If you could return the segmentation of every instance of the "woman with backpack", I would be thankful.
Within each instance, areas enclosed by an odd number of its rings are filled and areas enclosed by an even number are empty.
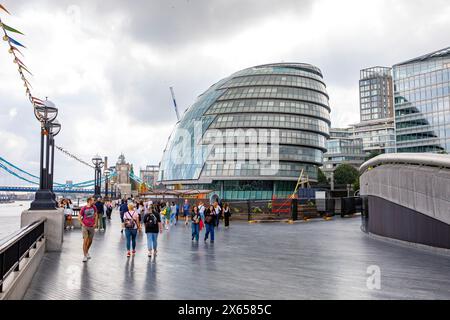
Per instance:
[[[191,218],[192,237],[192,241],[194,241],[194,238],[198,243],[199,239],[199,233],[200,231],[199,226],[201,219],[198,207],[196,206],[194,206],[192,211]]]
[[[140,228],[140,223],[138,213],[134,209],[134,205],[130,203],[128,206],[128,211],[124,213],[124,224],[126,239],[127,257],[134,256],[136,252],[136,239],[137,233]],[[129,250],[132,249],[132,251]]]
[[[150,205],[147,212],[144,216],[144,220],[145,232],[147,236],[148,257],[152,256],[156,257],[157,253],[157,243],[158,233],[162,233],[163,229],[161,221],[160,215],[152,205]]]

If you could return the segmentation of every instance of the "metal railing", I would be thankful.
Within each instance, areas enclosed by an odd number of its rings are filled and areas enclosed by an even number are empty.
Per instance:
[[[42,219],[31,224],[29,226],[25,227],[6,238],[4,242],[0,245],[0,293],[3,292],[3,288],[4,280],[13,272],[19,271],[20,263],[24,258],[28,258],[31,250],[37,248],[37,243],[44,238],[44,228],[46,219]]]

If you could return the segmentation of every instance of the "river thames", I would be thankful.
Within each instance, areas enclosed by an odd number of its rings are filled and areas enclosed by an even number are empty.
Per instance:
[[[0,243],[2,242],[1,239],[16,231],[20,228],[20,219],[21,213],[25,210],[29,208],[30,202],[28,201],[18,201],[8,204],[0,204]]]

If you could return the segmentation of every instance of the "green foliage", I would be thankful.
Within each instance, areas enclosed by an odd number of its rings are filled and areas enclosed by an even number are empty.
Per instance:
[[[359,190],[360,190],[360,179],[358,178],[353,184],[353,189],[355,192]]]
[[[318,170],[318,183],[323,184],[329,183],[328,182],[328,180],[326,176],[320,168]]]
[[[365,161],[367,161],[378,156],[382,154],[380,151],[372,151],[367,157],[366,155]]]
[[[337,184],[352,184],[359,180],[359,171],[350,165],[346,164],[342,164],[338,166],[334,172],[334,177],[336,185]]]

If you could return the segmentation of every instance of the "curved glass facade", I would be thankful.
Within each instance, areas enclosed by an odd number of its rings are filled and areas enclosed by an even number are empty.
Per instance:
[[[321,72],[318,68],[307,64],[293,63],[281,63],[253,67],[238,72],[210,87],[185,113],[170,137],[161,163],[159,181],[167,185],[186,185],[186,189],[194,185],[210,186],[226,198],[233,194],[232,198],[242,199],[252,194],[257,198],[270,198],[274,195],[287,195],[292,188],[292,192],[302,170],[313,181],[317,179],[317,168],[323,164],[323,154],[326,150],[326,140],[329,136],[330,120],[330,110],[326,88]],[[245,194],[240,194],[237,186],[242,184],[246,186],[258,186],[258,192],[253,193],[247,189]],[[234,186],[232,192],[227,190],[227,186]],[[255,183],[251,181],[266,181],[263,183]]]
[[[394,66],[394,92],[396,135],[397,152],[437,152],[446,153],[450,152],[450,47],[443,50],[420,57]]]

